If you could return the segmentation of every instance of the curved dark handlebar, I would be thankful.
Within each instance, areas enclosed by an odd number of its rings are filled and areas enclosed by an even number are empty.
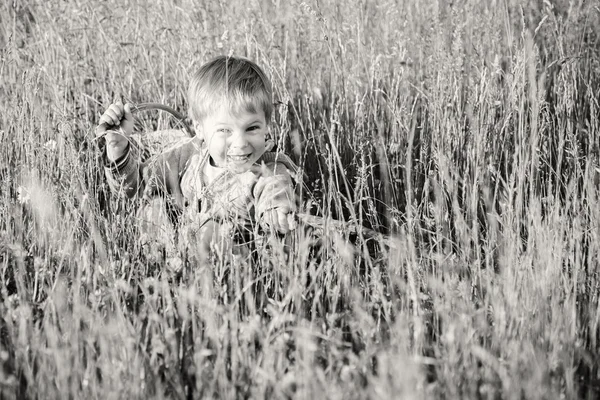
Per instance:
[[[153,110],[155,109],[165,111],[171,114],[176,118],[182,123],[188,136],[193,137],[195,136],[195,133],[189,122],[187,117],[183,114],[168,106],[158,103],[140,103],[138,104],[132,104],[131,109],[133,113],[140,111],[149,110]]]

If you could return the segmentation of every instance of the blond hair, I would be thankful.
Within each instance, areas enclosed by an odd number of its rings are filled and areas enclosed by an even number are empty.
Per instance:
[[[227,56],[219,56],[200,67],[192,76],[188,90],[189,113],[194,121],[200,122],[206,117],[221,107],[226,107],[234,114],[244,111],[256,113],[261,109],[264,113],[267,124],[270,120],[273,108],[271,86],[269,79],[258,65],[246,58]]]

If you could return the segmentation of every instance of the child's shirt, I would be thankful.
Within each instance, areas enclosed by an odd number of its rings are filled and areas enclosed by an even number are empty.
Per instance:
[[[296,199],[291,173],[296,173],[297,169],[291,160],[283,154],[267,152],[246,172],[236,174],[224,169],[212,165],[207,151],[198,137],[180,141],[174,147],[142,163],[139,147],[130,144],[125,154],[114,162],[105,161],[105,172],[112,191],[122,192],[129,197],[142,196],[147,199],[156,196],[170,197],[174,204],[181,209],[185,208],[192,212],[198,212],[204,219],[233,220],[245,225],[253,222],[269,209],[283,208],[287,211],[296,211]]]

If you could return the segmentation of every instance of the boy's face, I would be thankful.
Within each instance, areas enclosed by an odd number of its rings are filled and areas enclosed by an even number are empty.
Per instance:
[[[200,134],[203,136],[213,163],[218,167],[225,168],[235,173],[246,172],[265,152],[267,125],[263,111],[254,112],[242,111],[234,115],[227,109],[222,107],[219,111],[205,118],[202,123],[198,124]]]

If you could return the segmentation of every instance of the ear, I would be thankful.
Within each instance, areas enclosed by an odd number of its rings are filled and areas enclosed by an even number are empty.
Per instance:
[[[271,139],[267,139],[265,142],[265,151],[268,152],[272,151],[275,146],[275,142]]]
[[[266,152],[270,152],[275,147],[275,143],[273,139],[271,128],[271,126],[272,125],[268,124],[268,128],[265,140],[265,148]]]
[[[202,124],[196,121],[192,121],[192,125],[196,136],[197,137],[203,142],[204,142],[204,132],[202,126]]]

